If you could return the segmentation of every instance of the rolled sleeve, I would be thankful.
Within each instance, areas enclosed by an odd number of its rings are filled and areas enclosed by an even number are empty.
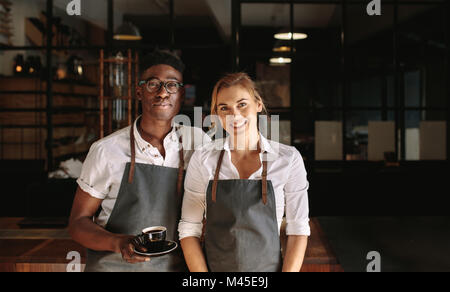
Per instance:
[[[86,159],[83,164],[81,174],[77,181],[78,184],[81,189],[89,194],[93,197],[102,200],[106,198],[109,192],[111,185],[111,172],[110,168],[108,164],[108,159],[105,155],[100,144],[94,143],[91,147]]]
[[[194,237],[201,238],[203,227],[203,222],[206,206],[205,202],[206,194],[206,185],[208,181],[208,177],[203,174],[201,159],[201,150],[197,150],[193,155],[190,161],[187,172],[185,182],[185,192],[183,200],[181,219],[178,226],[179,236],[180,240],[187,237]]]
[[[106,198],[106,195],[96,190],[81,178],[79,178],[78,180],[77,178],[77,183],[82,190],[90,195],[95,198],[102,200]]]
[[[293,154],[290,167],[289,168],[289,175],[288,180],[284,188],[286,209],[286,235],[301,235],[310,236],[309,215],[309,211],[308,192],[309,184],[307,180],[307,175],[303,160],[299,152],[293,147]]]

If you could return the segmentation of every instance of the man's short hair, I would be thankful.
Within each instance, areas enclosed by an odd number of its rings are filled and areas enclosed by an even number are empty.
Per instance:
[[[148,69],[153,66],[164,64],[162,65],[168,65],[174,68],[183,74],[185,69],[185,66],[179,57],[173,53],[164,50],[157,50],[145,56],[140,62],[140,76]]]

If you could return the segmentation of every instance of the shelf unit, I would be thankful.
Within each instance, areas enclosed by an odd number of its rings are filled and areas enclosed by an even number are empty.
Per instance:
[[[79,139],[79,143],[74,142],[88,132],[87,126],[90,113],[98,111],[98,109],[92,107],[95,103],[88,99],[97,99],[98,89],[96,85],[83,85],[70,82],[53,81],[53,111],[52,116],[53,138],[50,144],[48,140],[47,129],[47,82],[39,78],[23,77],[5,77],[0,79],[0,160],[20,160],[24,159],[47,160],[46,148],[51,144],[54,157],[57,161],[60,157],[86,154],[91,144]]]
[[[7,0],[0,0],[0,45],[11,45],[11,37],[13,36],[11,24],[11,17],[10,12],[11,6],[11,2]]]
[[[134,85],[135,89],[138,83],[139,69],[139,57],[137,51],[133,59],[132,49],[127,49],[127,57],[120,60],[113,58],[105,58],[105,52],[102,48],[100,51],[100,57],[99,61],[100,67],[100,80],[99,84],[100,88],[99,105],[99,109],[100,117],[99,125],[100,132],[98,137],[103,138],[105,135],[105,107],[107,114],[107,133],[109,134],[113,132],[113,111],[112,113],[113,106],[112,104],[114,99],[127,100],[127,125],[130,125],[137,118],[139,102],[133,97],[132,90]],[[112,93],[111,88],[105,82],[105,72],[108,72],[104,67],[109,64],[121,64],[127,66],[127,95],[122,97],[114,97],[110,93],[107,97],[107,92]],[[134,71],[134,81],[133,78],[133,69]],[[110,75],[112,72],[109,72]]]

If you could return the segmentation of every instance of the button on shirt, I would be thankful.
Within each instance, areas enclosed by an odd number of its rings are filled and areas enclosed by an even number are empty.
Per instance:
[[[302,157],[296,148],[268,140],[260,134],[260,145],[263,152],[268,152],[267,179],[271,181],[274,189],[276,205],[276,216],[279,231],[284,215],[286,216],[286,235],[310,235],[308,196],[307,192],[309,185],[307,179],[307,175]],[[187,237],[201,237],[202,231],[202,222],[206,208],[206,193],[209,183],[214,177],[221,149],[226,149],[219,175],[219,180],[241,179],[239,173],[231,160],[231,156],[229,138],[211,142],[195,152],[191,159],[185,179],[185,191],[182,210],[182,215],[178,230],[180,235],[180,239]],[[252,180],[262,180],[262,175],[262,167],[248,178]],[[260,160],[264,155],[260,154]]]
[[[99,215],[95,220],[98,225],[105,227],[116,201],[124,173],[126,164],[130,162],[131,158],[130,141],[130,126],[114,133],[109,136],[98,141],[92,145],[83,165],[81,174],[77,182],[80,188],[95,198],[102,200],[102,209]],[[209,137],[199,128],[175,125],[172,130],[165,138],[163,142],[165,150],[165,159],[160,153],[158,149],[147,142],[142,138],[137,129],[137,119],[134,124],[134,134],[136,141],[136,163],[149,164],[174,168],[178,168],[179,164],[179,152],[180,148],[179,135],[182,137],[185,163],[186,168],[195,149],[211,141]]]

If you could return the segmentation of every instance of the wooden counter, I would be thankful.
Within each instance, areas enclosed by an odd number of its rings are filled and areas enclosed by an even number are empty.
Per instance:
[[[85,258],[85,248],[71,240],[67,230],[65,229],[20,229],[18,223],[23,219],[19,218],[0,218],[0,272],[66,272],[67,265],[73,259],[66,259],[68,254],[73,251],[78,252],[81,257],[81,269],[84,270]],[[311,236],[309,240],[302,271],[307,272],[334,272],[343,271],[332,251],[316,219],[312,219],[310,224],[311,226]],[[282,242],[285,243],[285,237],[282,235]]]
[[[85,249],[70,238],[67,229],[20,229],[18,223],[24,218],[0,218],[0,272],[66,272],[67,265],[71,260],[66,259],[69,252],[75,251],[79,253],[81,257],[81,269],[84,270],[85,256]]]
[[[316,218],[312,218],[310,222],[311,234],[309,238],[307,248],[303,265],[301,271],[304,272],[344,272],[336,257],[323,231],[320,226],[319,222]]]

